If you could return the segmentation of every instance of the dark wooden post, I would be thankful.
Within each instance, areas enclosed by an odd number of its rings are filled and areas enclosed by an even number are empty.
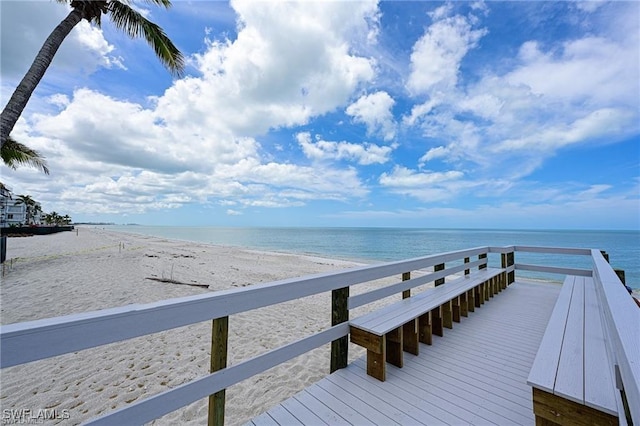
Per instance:
[[[487,253],[481,253],[483,254],[479,254],[478,257],[479,260],[487,259]],[[487,268],[487,264],[483,264],[478,267],[479,270],[485,269]]]
[[[349,321],[348,299],[349,297],[349,287],[332,290],[332,326]],[[335,340],[331,344],[331,351],[330,372],[332,373],[337,370],[346,367],[348,363],[348,335]]]
[[[212,320],[211,356],[210,371],[212,373],[222,369],[226,368],[227,362],[228,332],[228,317],[223,317]],[[209,397],[208,426],[220,426],[224,425],[225,409],[225,390],[222,390],[210,396]]]
[[[434,266],[434,272],[440,271],[445,269],[445,265],[443,262],[442,264],[438,264]],[[445,278],[435,279],[435,286],[437,286],[441,285],[445,283]]]
[[[511,253],[507,253],[507,264],[510,268],[511,267],[515,265],[515,252],[509,252]],[[515,282],[515,270],[510,272],[507,275],[507,285],[509,285]]]
[[[402,281],[405,281],[410,280],[411,276],[411,274],[410,272],[406,272],[402,274]],[[402,297],[403,299],[408,298],[411,296],[411,290],[409,289],[404,291],[403,290]]]
[[[418,356],[419,350],[419,344],[418,321],[419,320],[415,319],[410,321],[402,326],[401,335],[402,350]],[[411,272],[406,272],[402,274],[402,281],[406,281],[411,279]],[[409,289],[403,291],[402,295],[403,299],[410,298],[411,296],[411,290]],[[387,344],[389,344],[389,340],[387,340]],[[387,357],[389,353],[387,350]]]
[[[609,263],[610,262],[609,255],[605,252],[607,251],[601,250],[601,253],[606,261]]]
[[[470,259],[469,257],[465,257],[464,259],[464,263],[470,263]],[[470,270],[469,269],[465,269],[464,273],[465,275],[469,275],[470,274]]]
[[[625,271],[621,269],[614,269],[614,271],[624,286],[625,284],[626,286]]]

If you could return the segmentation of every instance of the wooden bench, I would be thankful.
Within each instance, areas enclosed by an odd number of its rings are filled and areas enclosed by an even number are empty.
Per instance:
[[[562,287],[530,372],[527,383],[532,386],[533,400],[533,408],[537,425],[557,424],[562,425],[590,424],[607,425],[619,425],[620,395],[615,386],[615,378],[611,361],[606,346],[606,336],[601,317],[594,281],[591,277],[567,276]]]
[[[460,322],[460,316],[467,316],[469,311],[473,311],[491,297],[506,287],[505,269],[489,269],[481,270],[425,291],[415,296],[407,298],[350,321],[350,341],[367,349],[367,373],[384,382],[386,378],[386,361],[399,367],[403,366],[403,350],[418,356],[420,342],[431,345],[432,341],[432,333],[443,337],[443,327],[452,328],[454,322]]]

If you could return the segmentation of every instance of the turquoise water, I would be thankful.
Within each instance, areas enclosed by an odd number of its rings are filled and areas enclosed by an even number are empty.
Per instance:
[[[218,245],[227,245],[266,250],[318,255],[325,257],[369,262],[392,261],[481,246],[503,246],[518,245],[556,247],[593,248],[607,251],[613,268],[625,270],[627,285],[640,290],[640,231],[510,230],[419,229],[393,228],[237,228],[191,227],[119,226],[109,226],[105,229]],[[515,262],[590,269],[591,265],[589,258],[584,256],[541,255],[524,253],[517,253]],[[558,281],[563,278],[556,275],[518,271],[519,275],[539,279]],[[499,266],[499,256],[490,255],[491,266]]]

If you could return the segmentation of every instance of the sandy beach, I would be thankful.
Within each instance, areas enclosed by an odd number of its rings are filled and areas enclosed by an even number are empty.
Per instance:
[[[349,268],[358,265],[345,261],[168,240],[140,235],[118,233],[98,228],[80,227],[78,231],[42,236],[9,239],[7,260],[0,290],[1,324],[6,324],[114,307],[135,303],[146,303],[315,273]],[[62,424],[77,424],[96,416],[208,374],[210,346],[210,321],[160,333],[1,370],[0,402],[2,409],[47,409],[68,410],[69,416]],[[326,293],[232,316],[230,320],[228,365],[234,364],[326,328],[330,325],[330,295]],[[226,423],[232,425],[243,423],[303,389],[329,373],[329,346],[327,345],[227,389]],[[157,420],[154,424],[207,423],[207,403],[206,398]],[[386,283],[376,282],[362,285],[352,290],[353,295]],[[365,352],[352,345],[349,358],[354,359]],[[171,279],[183,284],[162,282],[154,279]],[[208,286],[204,288],[186,283]]]

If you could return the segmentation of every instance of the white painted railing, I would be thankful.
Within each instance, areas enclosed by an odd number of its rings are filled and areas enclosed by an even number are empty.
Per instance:
[[[614,362],[613,368],[617,379],[617,387],[624,391],[633,423],[640,424],[640,310],[631,298],[616,273],[598,250],[592,250],[591,254],[593,262],[593,275],[602,308],[601,313],[607,332],[607,343],[610,357]]]
[[[614,337],[614,348],[628,400],[640,407],[638,387],[640,375],[638,371],[638,313],[632,314],[625,305],[623,313],[618,311],[618,304],[622,303],[624,288],[619,281],[615,284],[616,275],[609,265],[596,258],[595,250],[510,246],[506,247],[481,247],[377,265],[364,266],[341,271],[254,285],[247,287],[138,305],[131,305],[97,311],[0,326],[0,369],[201,322],[220,319],[243,312],[329,291],[336,291],[367,282],[404,273],[402,281],[373,291],[347,298],[349,310],[448,276],[472,269],[486,267],[489,253],[502,254],[502,266],[512,278],[517,269],[590,276],[593,271],[536,265],[514,264],[513,255],[517,251],[551,254],[591,255],[594,259],[593,273],[602,284],[601,292],[608,308],[605,317]],[[223,390],[230,386],[323,345],[346,337],[349,332],[348,322],[343,322],[327,329],[233,366],[225,368],[130,405],[93,420],[91,424],[145,423]],[[412,279],[406,273],[433,267],[435,271]],[[634,412],[634,420],[640,424],[640,414]],[[477,255],[478,260],[469,260]]]

